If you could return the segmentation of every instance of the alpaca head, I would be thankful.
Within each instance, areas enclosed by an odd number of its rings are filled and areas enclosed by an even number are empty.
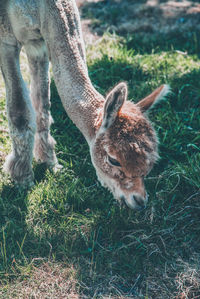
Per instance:
[[[136,209],[140,209],[146,206],[148,196],[145,190],[144,181],[145,176],[149,173],[158,157],[157,148],[158,141],[154,130],[148,119],[143,113],[153,106],[159,100],[165,96],[169,90],[168,86],[163,85],[157,89],[151,94],[136,104],[127,100],[127,87],[125,83],[120,83],[110,92],[106,98],[101,118],[101,123],[97,130],[95,138],[90,146],[92,161],[97,173],[98,178],[103,186],[108,188],[113,194],[116,199],[120,201],[124,201],[131,208]]]

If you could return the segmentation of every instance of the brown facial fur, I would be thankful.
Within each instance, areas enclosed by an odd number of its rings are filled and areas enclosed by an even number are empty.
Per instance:
[[[132,102],[126,101],[119,112],[117,117],[111,127],[97,138],[95,145],[94,154],[93,158],[96,165],[108,178],[109,184],[106,186],[114,193],[116,193],[116,188],[122,190],[124,197],[126,197],[132,194],[138,194],[144,198],[146,195],[143,179],[149,172],[158,157],[157,150],[157,140],[155,132],[147,118],[143,115],[138,107],[134,104]],[[114,167],[110,165],[107,159],[108,154],[117,160],[121,165],[121,167]],[[111,186],[113,180],[115,186]]]

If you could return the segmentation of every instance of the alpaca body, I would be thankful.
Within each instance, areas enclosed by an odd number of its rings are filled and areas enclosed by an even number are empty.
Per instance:
[[[64,107],[69,116],[84,135],[90,148],[91,157],[99,179],[103,184],[111,190],[116,199],[120,200],[124,199],[130,208],[139,208],[145,206],[147,199],[146,192],[144,187],[143,178],[150,170],[157,157],[157,141],[155,133],[149,122],[142,113],[168,92],[167,86],[161,86],[151,95],[136,105],[127,101],[127,88],[125,83],[121,83],[112,90],[105,100],[94,88],[89,78],[86,63],[85,49],[81,31],[79,14],[74,0],[34,0],[30,1],[20,0],[6,0],[0,7],[0,64],[6,87],[7,111],[10,134],[12,141],[12,153],[6,158],[5,169],[16,182],[22,185],[31,185],[33,181],[32,163],[33,153],[37,161],[46,163],[57,170],[59,166],[54,149],[55,142],[50,133],[51,116],[50,115],[49,60],[51,61],[54,79]],[[24,46],[28,59],[31,77],[30,95],[21,75],[19,63],[19,56],[22,45]]]

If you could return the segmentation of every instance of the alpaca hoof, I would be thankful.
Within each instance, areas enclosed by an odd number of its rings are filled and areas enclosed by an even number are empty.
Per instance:
[[[22,178],[23,177],[17,178],[12,178],[14,182],[15,187],[21,190],[26,190],[32,188],[34,185],[34,179],[33,172],[31,172],[31,173]]]
[[[25,189],[32,187],[34,184],[34,177],[32,169],[28,162],[30,161],[26,160],[22,160],[18,157],[17,157],[12,153],[9,155],[8,155],[4,164],[4,171],[10,175],[12,180],[16,186],[20,188]]]
[[[30,189],[34,186],[34,182],[32,179],[31,181],[19,182],[14,181],[14,183],[15,187],[19,190],[23,190],[22,191]]]
[[[58,163],[57,163],[51,168],[54,173],[56,173],[62,170],[63,166]]]

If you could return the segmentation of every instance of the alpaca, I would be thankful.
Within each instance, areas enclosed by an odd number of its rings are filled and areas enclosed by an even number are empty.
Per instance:
[[[91,159],[96,170],[97,176],[102,185],[108,188],[117,200],[124,201],[131,209],[140,209],[145,207],[148,198],[144,184],[144,178],[152,168],[158,157],[157,148],[158,141],[154,129],[144,113],[167,94],[169,90],[168,85],[162,85],[151,94],[136,104],[127,100],[127,85],[123,81],[114,87],[105,98],[95,90],[89,78],[86,62],[86,57],[78,10],[74,0],[35,0],[31,1],[19,0],[6,0],[0,2],[0,65],[6,87],[7,113],[10,135],[12,142],[12,152],[6,159],[4,168],[15,182],[23,187],[33,185],[32,156],[39,162],[44,162],[55,170],[60,168],[55,152],[55,142],[50,133],[51,118],[50,114],[49,61],[52,65],[53,74],[57,89],[66,112],[85,137],[90,149]],[[31,78],[30,95],[21,75],[19,63],[19,56],[22,46],[24,47],[28,58]]]

